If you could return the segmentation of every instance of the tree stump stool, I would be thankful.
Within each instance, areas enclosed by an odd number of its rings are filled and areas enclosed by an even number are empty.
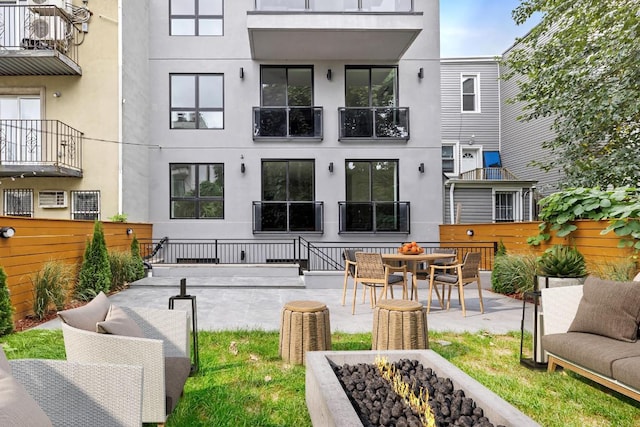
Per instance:
[[[384,299],[379,301],[374,309],[372,337],[372,350],[392,350],[429,349],[426,309],[421,303],[415,301],[400,299]]]
[[[305,364],[305,351],[324,351],[331,350],[331,334],[329,310],[325,304],[315,301],[290,301],[285,304],[282,310],[281,315],[279,354],[284,361],[294,364]]]

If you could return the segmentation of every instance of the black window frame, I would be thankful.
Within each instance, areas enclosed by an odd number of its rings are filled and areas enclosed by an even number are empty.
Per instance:
[[[169,126],[171,130],[224,130],[225,126],[225,82],[223,73],[169,73]],[[204,76],[221,76],[222,107],[201,107],[199,92],[200,80]],[[222,112],[222,123],[220,127],[199,127],[199,120],[194,120],[194,127],[175,127],[172,118],[174,112],[178,113],[183,112],[187,113],[192,112],[198,117],[200,112]],[[195,80],[194,90],[195,104],[193,107],[174,107],[172,103],[173,91],[173,76],[180,77],[192,76]]]
[[[225,171],[224,163],[217,162],[211,163],[205,163],[201,162],[197,163],[176,162],[176,163],[169,163],[169,215],[171,220],[223,220],[225,217]],[[222,177],[221,190],[222,194],[219,196],[200,196],[200,166],[217,166],[221,167]],[[197,194],[190,196],[173,196],[173,168],[179,166],[193,168],[195,171],[194,181],[196,185]],[[213,216],[209,217],[200,215],[201,202],[220,202],[222,205],[220,216]],[[195,203],[194,210],[196,215],[192,217],[174,215],[174,202],[182,202]]]

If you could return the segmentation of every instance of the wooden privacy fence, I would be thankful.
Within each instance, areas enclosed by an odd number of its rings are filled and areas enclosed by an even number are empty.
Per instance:
[[[0,216],[0,227],[14,227],[15,235],[10,238],[0,238],[0,265],[5,271],[12,304],[15,308],[14,319],[20,319],[32,313],[33,299],[33,287],[31,279],[35,273],[41,270],[45,262],[55,260],[79,268],[82,261],[87,241],[93,237],[94,221],[42,219],[11,217]],[[134,223],[102,222],[105,239],[108,250],[129,250],[134,234],[138,240],[144,239],[149,240],[152,235],[152,224]],[[126,229],[131,229],[132,233],[128,234]]]
[[[487,223],[440,225],[440,239],[443,246],[447,241],[468,242],[471,246],[472,242],[502,241],[508,252],[513,253],[519,253],[532,252],[539,256],[547,249],[556,244],[575,246],[584,256],[588,266],[604,262],[612,262],[621,261],[635,255],[633,250],[629,248],[618,248],[619,237],[613,232],[603,235],[599,233],[609,225],[608,221],[578,220],[573,223],[579,227],[568,237],[560,238],[552,234],[551,239],[538,247],[527,244],[527,239],[538,234],[540,222]]]

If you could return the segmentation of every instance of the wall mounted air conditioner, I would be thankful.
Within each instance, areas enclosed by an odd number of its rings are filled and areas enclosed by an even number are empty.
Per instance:
[[[66,9],[66,0],[28,0],[27,5],[32,8],[36,8],[40,6],[55,6],[61,9]]]
[[[29,25],[29,38],[32,40],[65,40],[66,36],[66,24],[65,20],[58,16],[42,16],[38,17],[33,17]]]
[[[38,203],[40,208],[67,208],[67,192],[62,190],[48,190],[46,191],[40,191],[38,194]]]

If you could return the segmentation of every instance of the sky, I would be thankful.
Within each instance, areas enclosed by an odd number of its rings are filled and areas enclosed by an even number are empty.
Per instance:
[[[524,36],[537,22],[528,21],[522,25],[516,25],[511,16],[511,11],[520,4],[520,0],[440,0],[440,20],[441,58],[449,58],[465,56],[492,56],[501,54],[513,44],[516,37]]]

